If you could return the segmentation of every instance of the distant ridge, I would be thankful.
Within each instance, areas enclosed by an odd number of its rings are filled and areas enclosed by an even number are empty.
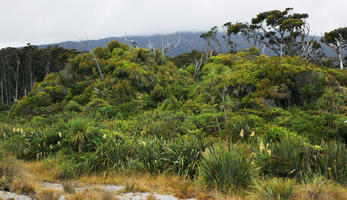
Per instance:
[[[149,41],[153,44],[154,48],[161,49],[161,41],[166,42],[173,42],[177,41],[180,36],[181,40],[180,44],[174,49],[169,49],[166,55],[170,57],[173,57],[187,52],[191,52],[192,50],[203,51],[206,49],[206,44],[204,40],[199,37],[202,32],[178,32],[176,33],[160,35],[159,34],[147,36],[127,36],[127,40],[134,40],[140,47],[144,48],[148,48]],[[105,47],[110,41],[115,40],[126,44],[131,46],[131,43],[126,41],[124,37],[108,37],[103,39],[93,40],[89,40],[85,41],[92,49],[98,47]],[[65,42],[51,44],[37,45],[41,48],[57,45],[69,49],[76,49],[80,51],[85,51],[89,50],[78,41],[67,41]],[[247,42],[241,37],[235,37],[233,38],[237,45],[238,49],[248,48],[249,46]],[[228,51],[227,45],[223,44],[223,39],[220,34],[218,37],[222,43],[222,53]]]
[[[180,36],[181,40],[180,44],[174,49],[169,49],[165,56],[173,57],[185,53],[190,52],[193,50],[202,51],[206,51],[206,42],[199,37],[202,32],[176,32],[178,33],[166,34],[160,35],[160,34],[145,36],[127,36],[127,40],[134,40],[140,47],[144,48],[148,48],[149,41],[153,44],[154,48],[161,49],[161,42],[173,42],[177,41]],[[84,41],[93,49],[97,47],[105,47],[110,41],[115,40],[128,45],[132,45],[130,42],[126,41],[124,37],[109,37],[101,39],[95,40],[90,40]],[[67,41],[65,42],[57,43],[41,45],[37,45],[41,48],[57,45],[67,49],[76,49],[80,51],[85,51],[89,50],[78,41]],[[232,40],[237,44],[237,50],[248,48],[250,47],[247,41],[240,36],[232,36]],[[229,51],[229,50],[224,41],[221,34],[219,34],[218,37],[222,44],[222,52],[224,53]],[[326,47],[322,50],[329,56],[334,56],[334,52],[329,48]],[[266,54],[271,56],[274,54],[269,50],[265,50]],[[316,40],[319,40],[318,36]]]

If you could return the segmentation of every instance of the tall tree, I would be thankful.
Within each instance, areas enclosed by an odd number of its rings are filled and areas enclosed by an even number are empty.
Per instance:
[[[215,48],[216,44],[219,49],[219,52],[221,52],[221,44],[217,37],[218,32],[218,28],[217,26],[213,26],[208,32],[204,33],[201,34],[200,37],[201,38],[205,40],[207,44],[207,56],[209,57],[211,56],[213,52],[217,52]]]
[[[251,23],[227,23],[228,31],[228,35],[241,35],[254,46],[260,49],[268,48],[278,56],[288,55],[291,56],[301,56],[304,58],[311,59],[318,55],[320,47],[319,43],[309,36],[310,27],[307,22],[308,14],[304,13],[292,13],[293,8],[287,8],[283,11],[275,10],[259,13],[256,17],[251,20]]]
[[[326,44],[336,52],[337,59],[341,70],[344,69],[342,54],[342,50],[346,48],[347,48],[347,27],[342,27],[344,28],[339,28],[325,33],[321,40],[323,42]]]

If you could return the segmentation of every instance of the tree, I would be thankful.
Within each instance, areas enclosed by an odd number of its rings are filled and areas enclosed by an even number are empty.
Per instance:
[[[86,119],[76,118],[77,119],[70,120],[68,124],[72,134],[72,141],[77,144],[78,151],[79,155],[83,150],[83,146],[85,142],[88,138],[89,136],[89,132],[88,127],[89,129],[89,123]]]
[[[309,36],[310,27],[306,21],[309,15],[305,13],[292,13],[293,8],[287,8],[283,11],[275,10],[259,13],[256,17],[251,20],[251,23],[227,23],[224,25],[228,28],[227,35],[241,35],[250,43],[259,49],[268,48],[278,56],[282,57],[283,55],[296,56],[300,56],[304,58],[311,59],[318,56],[320,46],[318,42],[314,40],[314,38]]]
[[[163,66],[164,58],[164,57],[167,51],[171,48],[173,48],[173,49],[177,47],[180,44],[181,40],[180,36],[178,36],[178,40],[175,42],[163,42],[161,39],[161,50],[162,56],[161,63]]]
[[[346,48],[347,46],[347,27],[342,27],[344,28],[339,28],[325,33],[321,40],[323,42],[326,44],[336,52],[337,59],[341,70],[343,70],[344,69],[342,55],[342,50]]]
[[[218,32],[218,28],[217,26],[213,26],[208,32],[204,33],[201,34],[200,37],[201,38],[205,40],[207,44],[207,57],[213,56],[211,55],[213,54],[211,53],[216,52],[215,47],[216,44],[219,48],[220,53],[221,51],[221,44],[217,37]]]

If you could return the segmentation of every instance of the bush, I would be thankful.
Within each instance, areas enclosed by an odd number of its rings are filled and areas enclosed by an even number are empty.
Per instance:
[[[119,113],[120,114],[118,110],[115,106],[108,105],[108,106],[98,108],[97,112],[101,114],[103,116],[110,119],[110,118],[115,117],[119,117]]]
[[[313,173],[315,169],[314,165],[317,161],[317,157],[318,151],[313,146],[309,144],[302,138],[298,136],[285,136],[281,141],[270,146],[269,151],[263,151],[261,147],[259,149],[260,151],[257,156],[259,159],[256,160],[260,168],[262,173],[268,174],[281,177],[302,178]],[[268,156],[264,156],[264,154],[268,154]]]
[[[142,141],[138,141],[138,142],[135,149],[135,155],[134,162],[131,167],[141,171],[144,170],[150,173],[159,173],[164,171],[165,170],[164,165],[164,160],[162,157],[164,153],[164,149],[166,145],[167,144],[165,140],[154,137],[155,138],[149,138]]]
[[[289,179],[273,178],[273,179],[260,182],[255,182],[255,186],[257,199],[266,200],[289,200],[293,197],[294,193],[294,190],[295,180]]]
[[[245,187],[249,185],[254,174],[253,168],[251,162],[249,155],[247,155],[246,150],[243,146],[239,146],[236,144],[230,144],[228,148],[223,148],[213,147],[208,149],[204,154],[204,156],[199,166],[200,177],[203,183],[209,187],[216,187],[223,191],[226,191],[235,187]]]
[[[194,136],[189,138],[187,137],[179,137],[175,139],[166,145],[165,146],[165,151],[163,157],[167,171],[175,173],[181,175],[185,175],[191,178],[193,178],[197,175],[198,165],[202,158],[202,154],[209,145],[209,144],[203,140]]]
[[[73,100],[70,100],[66,106],[64,107],[64,111],[67,112],[69,111],[72,112],[70,111],[75,112],[82,112],[84,109],[79,103]]]
[[[272,125],[267,127],[266,127],[263,132],[263,138],[266,144],[267,143],[272,143],[279,142],[282,138],[287,137],[295,137],[297,134],[291,131],[284,127],[281,127]]]
[[[322,146],[324,150],[320,153],[319,158],[319,170],[322,175],[329,179],[332,179],[339,182],[343,183],[347,183],[347,150],[345,145],[341,142],[331,142],[326,144]]]

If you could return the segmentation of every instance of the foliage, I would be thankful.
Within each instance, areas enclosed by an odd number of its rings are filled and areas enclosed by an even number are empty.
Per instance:
[[[333,142],[322,145],[323,150],[319,156],[319,170],[322,175],[329,179],[332,179],[339,182],[345,183],[347,179],[347,150],[345,144],[344,144],[340,142]]]
[[[294,196],[294,192],[295,180],[290,179],[274,178],[270,180],[265,180],[260,182],[256,182],[254,187],[255,187],[257,195],[257,199],[268,200],[266,199],[275,200],[290,200]]]
[[[201,179],[204,184],[211,187],[217,187],[221,190],[227,191],[235,187],[246,187],[250,184],[254,171],[252,166],[250,157],[248,156],[245,148],[236,144],[231,144],[225,148],[221,147],[217,147],[209,148],[204,154],[204,156],[199,166],[200,176]]]

